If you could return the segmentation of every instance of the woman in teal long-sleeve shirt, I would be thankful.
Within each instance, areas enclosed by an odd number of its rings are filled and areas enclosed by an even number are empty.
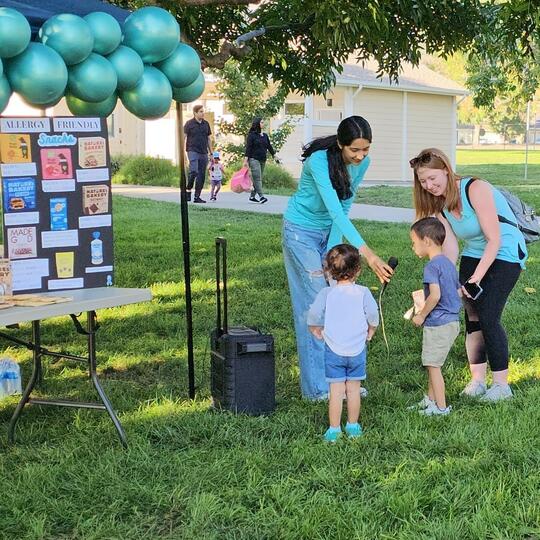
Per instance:
[[[337,135],[316,139],[304,147],[302,156],[304,164],[297,191],[291,198],[284,216],[283,235],[283,250],[293,310],[299,360],[301,389],[304,397],[314,400],[327,398],[328,389],[324,368],[324,343],[312,336],[307,327],[307,313],[318,292],[327,285],[323,271],[323,260],[328,249],[342,242],[344,238],[358,249],[381,281],[388,281],[393,270],[369,248],[348,217],[348,213],[354,200],[355,193],[371,161],[368,155],[372,139],[371,129],[368,122],[360,116],[352,116],[343,120],[338,127]]]

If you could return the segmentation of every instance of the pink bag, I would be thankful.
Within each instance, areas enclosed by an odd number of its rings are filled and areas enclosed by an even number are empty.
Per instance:
[[[238,193],[246,192],[252,190],[252,184],[248,169],[247,167],[243,167],[233,174],[231,179],[230,186],[231,191]]]

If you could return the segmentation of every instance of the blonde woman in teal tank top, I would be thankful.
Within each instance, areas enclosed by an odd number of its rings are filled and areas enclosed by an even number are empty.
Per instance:
[[[493,402],[513,397],[512,391],[508,383],[508,365],[509,353],[506,333],[501,323],[501,316],[509,295],[516,283],[527,259],[527,252],[523,236],[517,228],[507,223],[500,223],[498,215],[515,222],[515,217],[501,193],[486,181],[456,175],[447,156],[440,149],[428,148],[409,161],[414,173],[414,198],[417,217],[437,216],[444,225],[447,233],[442,252],[455,262],[460,254],[459,275],[462,285],[467,282],[478,284],[484,291],[474,300],[462,287],[465,312],[466,338],[466,349],[471,372],[471,379],[462,393],[471,397],[479,397],[483,401]],[[488,362],[492,372],[493,383],[490,388],[485,387]],[[464,250],[459,254],[458,239],[464,242]]]

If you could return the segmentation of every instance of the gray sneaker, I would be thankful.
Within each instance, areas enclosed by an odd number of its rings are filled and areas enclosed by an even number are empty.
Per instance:
[[[471,380],[466,386],[461,393],[461,395],[469,397],[479,397],[486,393],[486,384],[475,380]]]
[[[407,410],[414,410],[425,409],[431,405],[436,403],[427,396],[429,395],[424,395],[422,399],[417,403],[413,405],[407,407]]]
[[[512,390],[508,384],[504,385],[502,384],[494,383],[485,393],[480,399],[480,401],[485,402],[496,402],[512,398],[513,396]]]
[[[440,416],[438,415],[445,416],[451,412],[452,408],[450,405],[443,409],[440,409],[435,402],[431,402],[426,408],[418,411],[420,415],[429,416]]]

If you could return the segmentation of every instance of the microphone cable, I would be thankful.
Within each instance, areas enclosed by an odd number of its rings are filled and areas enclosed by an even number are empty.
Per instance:
[[[389,282],[385,282],[382,286],[379,293],[378,303],[381,325],[382,333],[384,341],[387,351],[387,358],[388,360],[390,355],[389,350],[389,346],[386,334],[385,327],[383,311],[382,306],[382,298],[383,294]],[[390,266],[394,271],[398,264],[398,259],[395,257],[390,257],[388,261],[388,266]]]

